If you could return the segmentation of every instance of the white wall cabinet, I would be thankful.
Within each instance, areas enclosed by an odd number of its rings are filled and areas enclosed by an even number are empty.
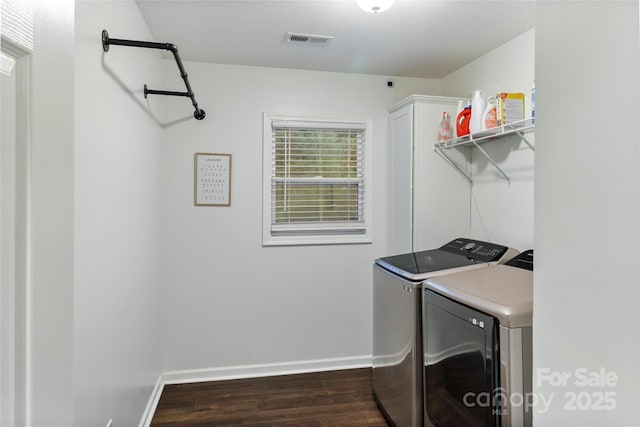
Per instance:
[[[434,144],[438,142],[439,123],[445,110],[452,118],[451,122],[453,127],[458,98],[434,96],[412,95],[389,108],[389,132],[391,167],[391,193],[390,254],[396,254],[429,249],[440,246],[456,237],[468,236],[470,231],[470,184],[468,180],[439,156],[434,149]],[[470,160],[462,153],[455,153],[457,162],[468,169]]]

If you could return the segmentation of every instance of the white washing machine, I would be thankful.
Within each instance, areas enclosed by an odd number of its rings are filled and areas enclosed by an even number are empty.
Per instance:
[[[532,410],[525,405],[532,390],[532,320],[533,298],[533,250],[527,250],[503,265],[427,279],[423,285],[423,342],[424,426],[447,427],[528,427],[532,425]]]
[[[419,427],[423,426],[422,349],[422,283],[425,279],[459,271],[484,268],[509,260],[519,252],[505,246],[463,238],[458,238],[436,249],[398,255],[377,259],[373,268],[373,336],[372,385],[374,398],[389,423],[398,427]]]

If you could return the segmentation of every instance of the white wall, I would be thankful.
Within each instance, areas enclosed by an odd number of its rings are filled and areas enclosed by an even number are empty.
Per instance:
[[[159,209],[158,198],[160,173],[159,154],[162,147],[162,131],[154,110],[149,107],[142,94],[143,84],[162,89],[162,59],[158,51],[112,45],[104,54],[101,43],[101,30],[106,29],[113,38],[153,40],[134,1],[81,1],[76,4],[75,113],[75,257],[74,426],[104,426],[112,418],[114,426],[134,426],[140,421],[153,388],[161,373],[158,254],[160,238],[158,226]]]
[[[536,269],[534,279],[534,367],[552,372],[569,372],[568,386],[554,386],[547,381],[534,382],[534,393],[553,398],[551,409],[534,413],[534,424],[538,426],[636,426],[640,424],[638,404],[640,393],[639,363],[640,355],[639,232],[640,168],[639,145],[639,46],[638,1],[543,2],[536,6],[536,36],[537,136],[535,207]],[[565,393],[583,394],[582,402],[594,401],[605,392],[614,392],[615,410],[565,410],[564,405],[571,402]],[[618,376],[617,384],[606,387],[588,387],[575,384],[578,367],[597,373],[601,368]]]
[[[207,115],[204,121],[193,120],[190,103],[184,100],[152,99],[152,105],[164,104],[169,107],[165,123],[188,119],[166,126],[161,167],[162,292],[165,370],[206,370],[189,375],[222,376],[235,372],[260,374],[280,370],[318,369],[369,363],[371,352],[371,266],[374,259],[387,254],[389,155],[387,144],[387,108],[409,93],[440,93],[439,80],[395,79],[397,90],[387,88],[385,77],[194,63],[186,63],[186,67],[198,100]],[[289,115],[373,119],[373,244],[284,247],[262,247],[262,113]],[[232,202],[230,207],[193,207],[193,157],[195,152],[232,153]],[[178,78],[174,63],[166,62],[167,83]],[[260,365],[253,370],[243,369],[248,365]],[[297,362],[309,362],[303,366],[293,366]],[[267,364],[284,364],[276,368]]]
[[[21,93],[17,96],[27,96],[31,99],[29,170],[30,255],[28,295],[29,313],[28,371],[30,383],[28,389],[28,421],[35,426],[67,426],[72,424],[73,330],[73,250],[74,228],[73,206],[74,200],[73,187],[74,169],[73,86],[74,66],[73,35],[74,4],[71,0],[63,0],[53,3],[46,0],[34,1],[34,52],[31,56],[31,72],[30,93]]]
[[[208,118],[198,123],[185,99],[142,98],[139,83],[180,84],[173,61],[161,61],[164,75],[158,76],[157,56],[117,46],[103,57],[98,35],[104,26],[115,38],[150,38],[132,2],[82,2],[77,5],[76,67],[73,63],[73,3],[57,1],[54,8],[41,1],[36,11],[36,52],[33,57],[32,214],[33,219],[31,409],[33,425],[74,425],[137,424],[158,373],[192,368],[214,376],[257,364],[253,374],[274,370],[264,364],[280,363],[282,369],[295,369],[294,361],[316,368],[364,362],[371,353],[371,260],[387,252],[388,185],[386,108],[410,93],[465,96],[478,87],[487,94],[502,90],[529,92],[533,65],[533,38],[536,46],[537,124],[535,240],[536,244],[534,365],[556,371],[604,368],[617,374],[616,411],[564,411],[564,389],[542,384],[533,391],[556,397],[550,412],[536,414],[535,425],[637,425],[639,334],[639,186],[638,120],[638,8],[636,2],[538,2],[536,28],[440,81],[395,78],[396,89],[388,89],[383,77],[187,63],[190,79]],[[374,118],[374,244],[366,245],[262,248],[261,244],[262,113],[370,117]],[[474,185],[479,211],[473,211],[472,227],[476,236],[512,244],[521,250],[533,246],[533,186],[531,153],[512,141],[509,156],[500,162],[515,178],[511,187],[493,176],[490,166],[474,172],[481,179]],[[193,207],[193,154],[197,152],[233,153],[232,206],[227,208]],[[617,248],[600,254],[595,271],[577,248]],[[500,74],[496,68],[517,52],[516,73]],[[603,126],[603,113],[614,112],[618,126]]]
[[[474,181],[471,198],[471,237],[507,244],[520,250],[533,248],[533,226],[534,154],[516,135],[493,143],[487,143],[482,146],[511,179],[510,185],[477,149],[472,152],[472,174]],[[525,94],[525,116],[530,117],[530,97],[534,74],[534,41],[535,31],[531,29],[442,79],[443,93],[449,96],[471,97],[475,89],[481,90],[485,97],[501,92],[521,92]],[[526,137],[533,143],[535,139],[531,134]]]

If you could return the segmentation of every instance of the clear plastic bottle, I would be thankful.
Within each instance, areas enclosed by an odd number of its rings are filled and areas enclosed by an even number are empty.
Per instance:
[[[438,141],[442,143],[452,138],[451,130],[450,119],[448,112],[442,112],[442,119],[440,123],[439,130]]]
[[[535,78],[533,81],[531,93],[531,112],[532,124],[535,124]]]

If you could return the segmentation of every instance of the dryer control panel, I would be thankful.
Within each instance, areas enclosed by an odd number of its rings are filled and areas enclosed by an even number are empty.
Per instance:
[[[446,244],[439,249],[459,255],[464,255],[477,261],[482,262],[486,262],[497,261],[505,254],[508,249],[506,246],[499,245],[487,242],[464,238],[458,238]]]
[[[523,252],[517,256],[508,261],[505,265],[516,267],[533,271],[534,262],[533,249],[531,249]]]

